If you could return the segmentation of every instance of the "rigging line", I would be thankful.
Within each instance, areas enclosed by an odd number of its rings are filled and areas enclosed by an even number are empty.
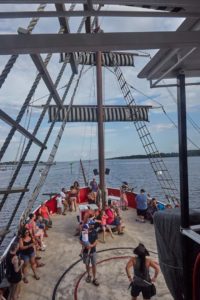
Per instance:
[[[93,139],[92,137],[94,126],[93,127],[91,123],[90,130],[90,144],[89,153],[89,157],[88,172],[87,171],[88,175],[87,173],[88,178],[87,181],[89,182],[91,170],[91,159],[92,147]],[[95,72],[95,68],[93,68],[92,78],[93,88],[91,91],[92,94],[93,92],[93,98],[95,98],[96,94],[95,92],[96,90]]]
[[[0,88],[1,88],[10,72],[14,65],[16,61],[19,56],[20,55],[12,55],[7,62],[0,76]],[[27,28],[29,35],[33,30],[35,26],[36,26],[39,19],[38,17],[36,18],[32,18]],[[48,4],[40,4],[37,9],[37,11],[43,11],[47,5]]]
[[[53,161],[54,158],[57,152],[58,147],[60,143],[62,136],[64,132],[65,126],[66,126],[68,122],[67,119],[70,111],[73,104],[74,100],[78,87],[84,65],[83,65],[81,70],[80,71],[78,79],[79,77],[79,79],[76,84],[73,94],[72,94],[69,106],[67,110],[67,113],[65,118],[62,123],[54,143],[50,153],[47,161],[48,163],[52,161]],[[51,164],[47,164],[41,174],[40,178],[35,188],[27,205],[27,207],[25,211],[23,212],[26,218],[32,207],[35,201],[39,195],[42,187],[50,170]],[[64,102],[66,95],[64,95],[63,99],[63,103]]]
[[[29,129],[31,120],[32,114],[33,107],[32,109],[32,106],[29,113],[29,117],[27,126],[26,130],[27,128],[27,132]],[[25,138],[24,136],[24,141],[22,147],[19,160],[21,160],[21,156],[22,157],[25,146],[25,144],[27,140],[26,136]],[[27,111],[29,111],[28,108]]]
[[[85,123],[84,130],[84,138],[82,139],[81,152],[81,156],[84,152],[85,143],[86,139],[86,133],[87,127],[85,126],[87,126]],[[91,86],[89,96],[89,105],[91,102],[92,95],[93,89],[93,81],[91,81]],[[90,150],[91,148],[91,139],[92,131],[91,131],[90,136]],[[89,160],[90,158],[91,150],[90,152],[89,150]],[[90,127],[92,130],[92,125],[91,123]]]
[[[151,60],[152,57],[150,53],[145,51],[139,50],[136,51],[139,52],[143,54],[148,55],[149,59]]]
[[[16,164],[15,165],[10,175],[10,181],[16,169],[18,164],[21,159],[24,149],[25,145],[25,143],[27,139],[25,136],[21,135],[21,137],[17,153],[15,160],[16,163],[18,160],[18,163]],[[25,120],[24,125],[24,129],[25,127],[27,131],[28,131],[30,124],[31,117],[32,113],[32,108],[31,108],[30,112],[28,107],[27,106]],[[21,147],[21,152],[20,150]],[[19,154],[19,159],[18,157]]]
[[[178,127],[176,123],[171,119],[165,110],[163,105],[152,97],[148,96],[139,90],[128,83],[127,83],[130,87],[131,88],[135,90],[147,98],[159,104],[161,106],[157,108],[161,108],[166,116],[169,120],[174,126],[174,127],[178,129]],[[190,139],[192,138],[187,137],[187,140],[194,146],[198,149],[200,149],[200,147],[197,145],[195,145],[197,144]]]
[[[22,158],[20,162],[20,164],[16,170],[10,183],[9,182],[9,187],[13,187],[12,186],[20,170],[22,164],[32,144],[32,141],[30,140],[27,145]],[[27,187],[29,184],[34,173],[36,167],[42,154],[44,149],[41,149],[39,153],[29,176],[26,182],[25,186]],[[24,192],[22,192],[19,198],[14,211],[13,212],[9,222],[8,221],[7,228],[9,228],[23,198],[24,194]],[[39,119],[34,129],[33,133],[36,134],[41,124],[47,109],[48,108],[44,107]],[[63,66],[62,66],[59,74],[56,80],[55,84],[56,88],[63,74],[64,70],[66,66],[66,63],[63,63]],[[53,129],[55,123],[53,123],[50,127],[44,141],[45,145],[46,144]],[[3,206],[8,196],[4,196],[0,204],[0,211]],[[46,106],[51,102],[52,96],[50,95]],[[82,30],[81,29],[84,24],[83,20],[80,25],[78,30]],[[68,88],[67,88],[63,97],[64,100],[66,96],[68,91]],[[70,81],[72,81],[74,76],[74,74],[72,74]],[[71,85],[70,83],[69,86]]]
[[[17,177],[23,163],[31,147],[32,143],[31,139],[27,145],[20,162],[8,186],[8,189],[12,187]],[[33,167],[27,179],[25,185],[26,188],[29,184],[35,171],[37,165],[42,154],[45,148],[41,148],[43,149],[40,149],[39,153],[36,159]],[[10,226],[14,218],[24,196],[25,192],[22,192],[20,196],[13,212],[7,225],[7,228],[10,228]],[[38,131],[46,113],[47,109],[48,108],[44,107],[37,122],[33,131],[33,134],[36,135],[37,131]],[[57,87],[66,67],[67,63],[63,63],[63,64],[55,82],[55,87]],[[49,137],[50,136],[52,131],[55,124],[55,121],[50,127],[44,141],[44,144],[47,144]],[[72,74],[70,79],[69,81],[69,85],[66,90],[63,96],[63,102],[64,100],[67,95],[69,88],[74,77],[74,74]],[[4,195],[0,204],[0,210],[1,210],[7,198],[7,195]],[[52,98],[52,95],[50,95],[47,101],[46,107],[50,102]],[[81,26],[85,25],[84,24],[82,20],[80,27],[79,25],[80,30]],[[0,242],[3,242],[3,238],[2,241]]]
[[[22,142],[23,138],[26,138],[21,134],[20,142],[19,145],[15,160],[15,163],[18,159],[18,155],[19,157],[22,156],[18,154],[21,152],[20,149],[22,145]],[[28,127],[27,126],[27,123],[29,110],[27,107],[26,112],[24,124],[24,128]]]
[[[141,91],[134,87],[129,83],[126,81],[128,86],[139,93],[146,97],[146,98],[155,102],[159,104],[161,106],[155,107],[152,108],[154,109],[161,108],[163,105],[161,103],[154,99],[154,97],[149,96],[145,94]],[[112,70],[108,67],[106,67],[111,73],[115,75],[114,71]]]
[[[187,111],[187,118],[188,120],[197,132],[200,133],[200,129],[199,125],[195,122],[189,114]],[[175,97],[172,92],[169,88],[169,87],[166,86],[166,88],[168,92],[175,104],[177,104],[177,102]],[[165,82],[163,79],[163,83],[165,84]]]
[[[29,140],[27,144],[22,157],[18,164],[16,169],[10,182],[9,181],[8,189],[12,187],[19,173],[23,163],[32,145],[32,140]],[[38,119],[34,129],[33,131],[33,135],[36,135],[45,116],[47,109],[47,105],[51,102],[52,98],[52,95],[50,95],[47,101],[46,106],[44,106],[42,111]],[[60,81],[66,67],[66,63],[63,63],[63,64],[57,77],[54,85],[55,85],[56,88]],[[36,159],[35,163],[29,175],[25,185],[27,187],[32,177],[36,167],[36,165],[39,161],[39,159],[38,160]],[[24,194],[24,192],[22,192],[18,199],[17,206],[13,212],[12,217],[10,218],[14,218],[16,212],[23,198]],[[8,196],[8,194],[5,194],[2,199],[1,203],[0,204],[0,211],[1,211]],[[44,141],[45,146],[46,145],[53,126],[50,126],[48,133]],[[45,148],[41,148],[39,152],[38,157],[40,158]],[[11,224],[9,220],[9,222],[9,227]]]
[[[188,120],[190,120],[190,121],[195,129],[196,129],[197,132],[200,133],[200,128],[196,122],[195,124],[195,122],[188,114]]]
[[[49,93],[36,99],[30,102],[29,106],[31,106],[31,104],[32,104],[44,98],[45,98],[51,94]],[[67,84],[65,84],[65,85],[59,88],[57,88],[57,91],[63,89],[67,87]],[[88,69],[82,74],[85,75],[85,73],[86,73],[90,70],[92,66],[88,67]],[[75,80],[74,79],[74,83],[77,83],[75,82],[79,79]]]
[[[87,124],[84,124],[84,128],[82,129],[84,129],[83,136],[81,144],[80,158],[84,152],[84,148],[86,139],[86,136]],[[81,165],[79,164],[78,180],[79,181],[81,177]],[[89,96],[90,101],[91,99],[92,88],[93,84],[89,90],[90,91]],[[87,73],[83,71],[85,70],[82,70],[82,74],[81,78],[82,80],[83,74]],[[93,65],[88,68],[87,67],[87,72],[92,66],[93,68]],[[92,85],[92,82],[91,83]]]

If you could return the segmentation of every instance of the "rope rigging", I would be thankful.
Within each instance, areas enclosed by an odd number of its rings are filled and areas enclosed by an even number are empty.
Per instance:
[[[169,115],[164,108],[164,106],[159,102],[152,97],[148,96],[138,89],[134,87],[132,86],[134,85],[132,85],[128,83],[128,84],[130,87],[132,89],[136,91],[146,97],[146,98],[151,100],[154,101],[154,102],[159,104],[159,107],[156,108],[160,108],[164,111],[163,112],[169,120],[174,126],[174,127],[178,129],[178,126],[172,119]],[[200,148],[196,143],[191,140],[191,138],[187,137],[187,140],[191,142],[190,143],[194,146],[199,150],[200,150]],[[196,125],[199,130],[197,130],[199,134],[200,132],[200,127],[194,122],[190,116],[189,117],[187,112],[187,116],[190,118],[187,118],[191,121],[189,122],[193,121],[195,125]],[[175,103],[176,103],[176,101],[173,94],[171,92],[168,87],[166,87],[171,96]]]
[[[38,102],[38,101],[43,99],[50,95],[50,93],[49,93],[45,94],[45,95],[33,100],[33,101],[30,102],[29,106],[36,107],[34,108],[39,108],[43,107],[41,105],[37,106],[38,105],[32,105],[33,103]],[[89,66],[82,74],[83,74],[82,76],[88,72],[93,66]],[[67,84],[66,84],[61,87],[57,89],[57,91],[61,90],[67,87]],[[76,81],[79,79],[75,79],[77,80],[74,80],[74,83],[76,83]],[[65,62],[69,62],[69,60],[67,61],[66,59]]]
[[[42,172],[39,180],[35,187],[30,199],[24,212],[24,217],[26,218],[30,212],[32,208],[34,203],[38,196],[45,181],[48,174],[53,161],[63,134],[65,127],[67,123],[67,117],[66,115],[66,120],[62,122],[62,124],[51,151],[49,155],[49,157],[47,161],[47,165],[45,167]],[[70,111],[71,107],[73,104],[74,100],[77,90],[79,84],[79,80],[78,80],[75,87],[73,94],[71,98],[68,110],[68,112]],[[62,102],[64,102],[67,95],[67,93],[63,94]],[[80,71],[79,75],[79,79],[81,78],[82,72]],[[71,80],[69,88],[68,87],[67,91],[68,92],[72,82],[72,80]],[[84,67],[83,65],[82,69],[82,71]],[[74,73],[72,76],[74,77]]]
[[[32,144],[32,141],[30,140],[27,145],[22,156],[21,160],[18,165],[8,186],[8,189],[12,188],[13,185],[17,177],[23,163],[27,155]],[[42,122],[44,117],[47,110],[48,105],[49,105],[52,98],[52,95],[50,95],[42,111],[35,127],[33,131],[33,135],[37,135],[36,134]],[[25,184],[26,188],[29,184],[36,168],[42,154],[45,148],[41,148],[43,149],[40,149],[39,153],[26,182]],[[9,228],[13,220],[21,202],[24,196],[25,192],[22,192],[18,200],[15,208],[6,227],[7,228]],[[57,87],[66,67],[67,63],[65,61],[62,66],[58,76],[55,83],[55,87]],[[54,126],[53,122],[49,129],[46,137],[44,141],[45,145],[46,144],[50,136]],[[8,195],[5,194],[0,204],[0,212],[5,202],[8,196]],[[84,17],[79,27],[79,31],[83,27],[84,23]],[[63,27],[59,32],[60,33],[64,32],[63,31]],[[68,86],[65,93],[66,95],[68,91]],[[70,81],[72,80],[73,76],[72,74]],[[1,243],[4,240],[2,239]]]
[[[187,111],[187,118],[188,120],[196,131],[199,133],[200,133],[200,127],[192,118]],[[171,98],[174,102],[176,105],[177,103],[176,99],[172,92],[169,88],[170,87],[166,87],[166,88],[168,92],[171,97]],[[165,82],[164,79],[163,82]]]
[[[48,164],[45,169],[42,173],[38,183],[34,191],[27,207],[23,214],[25,218],[29,213],[32,208],[33,205],[38,196],[47,176],[50,168],[52,164]],[[48,161],[53,161],[62,135],[67,122],[67,120],[64,120],[62,124],[59,132],[50,154]],[[40,157],[42,153],[44,151],[40,151],[41,153],[40,155],[40,152],[33,168],[33,170],[29,177],[27,184],[28,185],[31,179],[35,169],[39,161]],[[63,96],[63,99],[65,99],[71,85],[72,81],[74,77],[74,74],[72,74],[67,88],[66,91]],[[45,144],[46,143],[55,124],[55,122],[52,122],[49,131],[45,140]],[[85,21],[85,18],[83,18],[78,29],[78,32],[81,32],[83,26]],[[68,112],[70,111],[70,108],[74,100],[75,95],[76,91],[77,88],[76,88],[72,96],[71,101]],[[81,71],[78,80],[76,86],[77,87],[79,83],[80,79]],[[84,67],[84,64],[81,69],[82,72],[83,71]],[[95,16],[93,23],[94,25],[95,21],[96,17]],[[23,198],[23,194],[22,196],[21,200]]]
[[[14,65],[19,55],[12,55],[5,66],[0,76],[0,88],[1,88],[5,81],[7,77]],[[33,31],[39,20],[39,18],[32,18],[27,28],[27,30],[29,34]],[[46,9],[47,4],[40,4],[37,10],[38,12],[40,11],[44,11],[45,7]]]
[[[132,121],[136,129],[150,163],[156,177],[164,193],[166,199],[169,203],[173,203],[174,207],[179,202],[178,197],[178,191],[176,186],[158,150],[147,126],[145,122],[141,121],[136,122]],[[115,75],[116,76],[125,101],[127,106],[131,107],[137,104],[134,98],[131,93],[130,88],[119,66],[116,61],[115,57],[113,55],[113,67]]]

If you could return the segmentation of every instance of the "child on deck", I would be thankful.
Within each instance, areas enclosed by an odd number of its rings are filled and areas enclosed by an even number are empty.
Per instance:
[[[89,246],[90,246],[88,234],[88,230],[89,226],[88,224],[84,224],[82,228],[81,235],[81,236],[82,248],[81,253],[78,255],[81,257],[83,257],[83,253],[86,247],[87,248]],[[90,248],[88,251],[88,256],[90,252]]]
[[[121,209],[124,210],[128,210],[128,201],[126,193],[127,190],[128,192],[128,185],[122,185],[120,189],[120,193]]]
[[[104,209],[103,211],[102,209],[101,214],[101,224],[103,231],[103,243],[105,243],[105,235],[106,229],[108,229],[110,233],[112,238],[114,238],[112,231],[110,227],[107,223],[107,221],[108,217]]]

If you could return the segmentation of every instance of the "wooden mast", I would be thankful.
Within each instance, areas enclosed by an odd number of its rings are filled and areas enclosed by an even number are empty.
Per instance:
[[[103,103],[102,82],[102,61],[101,57],[102,55],[100,50],[96,54],[96,65],[97,95],[97,108],[98,114],[97,112],[98,118],[98,149],[99,169],[99,187],[101,191],[102,202],[103,208],[105,205],[105,166],[104,145],[104,122],[103,117],[104,119],[103,112]],[[98,23],[97,25],[97,33],[98,31]]]

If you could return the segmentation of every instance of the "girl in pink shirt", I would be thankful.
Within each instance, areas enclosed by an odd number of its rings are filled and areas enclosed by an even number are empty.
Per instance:
[[[102,209],[101,212],[101,224],[103,231],[103,243],[105,243],[105,233],[107,228],[110,233],[112,238],[114,238],[111,228],[107,223],[107,219],[109,218],[105,211],[105,210]]]

